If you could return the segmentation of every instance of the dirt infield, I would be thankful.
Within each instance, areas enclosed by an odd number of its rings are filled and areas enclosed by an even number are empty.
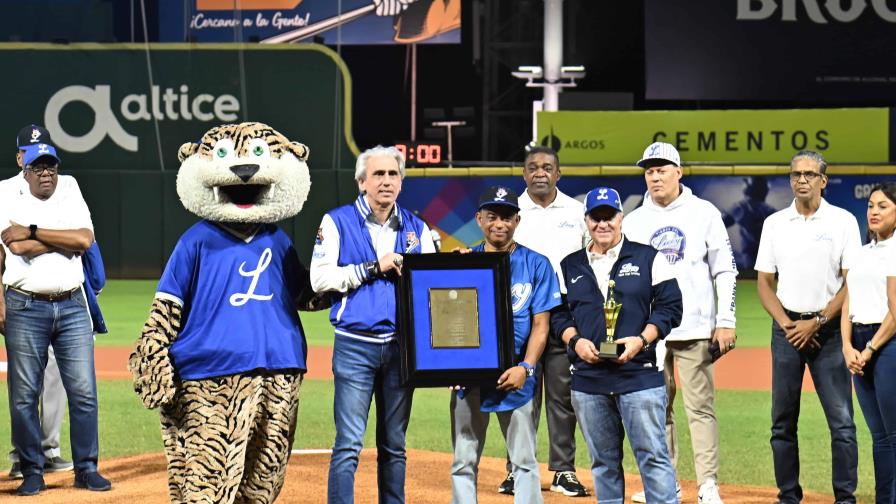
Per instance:
[[[101,504],[110,503],[167,503],[166,463],[163,454],[154,453],[132,457],[101,461],[101,471],[114,482],[112,492],[96,493],[72,488],[72,473],[47,475],[48,488],[37,497],[28,499],[29,503]],[[451,496],[450,474],[451,455],[426,451],[408,450],[406,497],[407,503],[449,503]],[[292,457],[288,467],[285,485],[278,502],[285,503],[325,503],[329,454],[297,454]],[[512,497],[498,494],[495,490],[504,477],[504,459],[484,457],[480,465],[478,502],[482,504],[512,504]],[[364,503],[376,502],[376,451],[364,449],[356,479],[356,502]],[[721,494],[727,504],[771,502],[775,500],[776,490],[748,486],[722,485]],[[546,504],[575,504],[595,501],[590,474],[580,470],[579,477],[593,495],[587,498],[571,499],[548,491],[550,476],[546,465],[542,465],[543,496]],[[14,489],[19,483],[3,479],[0,483],[0,502],[14,501]],[[696,502],[696,488],[694,482],[683,481],[683,502]],[[640,479],[634,476],[626,476],[626,488],[629,495],[641,489]],[[808,493],[802,501],[807,504],[830,502],[830,497]]]
[[[716,363],[715,380],[717,389],[771,391],[771,359],[770,350],[766,348],[738,348]],[[127,369],[127,362],[131,349],[114,347],[96,347],[95,352],[97,379],[130,379],[131,376]],[[332,347],[309,347],[307,363],[309,370],[305,379],[332,379],[331,367]],[[807,372],[804,376],[803,391],[815,391],[810,376]],[[0,348],[0,361],[6,361],[5,348]],[[0,377],[5,377],[5,373],[0,372]]]

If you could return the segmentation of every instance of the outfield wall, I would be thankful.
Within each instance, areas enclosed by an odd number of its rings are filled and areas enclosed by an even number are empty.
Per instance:
[[[106,262],[108,276],[112,278],[158,278],[179,236],[198,219],[182,208],[176,193],[176,171],[159,172],[118,170],[80,170],[73,170],[91,210],[99,242]],[[519,191],[524,189],[521,167],[490,167],[486,168],[441,168],[409,169],[399,201],[403,206],[416,211],[443,235],[443,248],[473,244],[482,237],[473,219],[478,195],[488,185],[506,185]],[[745,208],[746,193],[766,184],[767,190],[763,202],[774,210],[788,206],[792,198],[787,177],[788,166],[686,166],[684,183],[700,196],[713,202],[726,216],[729,233],[742,270],[750,269],[751,235],[758,241],[756,216],[762,212],[736,211],[735,207]],[[352,201],[357,196],[357,186],[350,170],[311,170],[312,191],[303,211],[295,218],[279,223],[294,240],[301,257],[306,266],[310,260],[313,241],[323,213],[338,205]],[[558,186],[569,195],[580,196],[596,185],[607,185],[619,189],[627,211],[639,205],[645,187],[640,169],[620,166],[591,166],[587,167],[564,167]],[[854,212],[864,232],[864,210],[867,192],[874,183],[883,180],[896,180],[896,166],[832,166],[826,196],[830,202]]]

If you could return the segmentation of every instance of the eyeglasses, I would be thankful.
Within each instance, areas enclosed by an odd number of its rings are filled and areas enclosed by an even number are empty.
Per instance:
[[[791,171],[789,174],[791,181],[798,181],[804,177],[808,182],[812,182],[817,179],[823,176],[821,173],[812,171]]]
[[[41,175],[45,171],[49,172],[49,174],[54,175],[58,173],[59,166],[56,164],[49,165],[47,164],[42,163],[35,165],[29,165],[25,168],[35,175]]]

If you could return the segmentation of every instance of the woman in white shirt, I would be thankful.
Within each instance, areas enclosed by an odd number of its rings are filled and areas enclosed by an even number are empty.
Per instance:
[[[896,245],[893,235],[896,228],[896,182],[886,182],[873,187],[869,198],[867,211],[869,243],[849,255],[846,266],[849,271],[846,280],[848,294],[842,310],[850,316],[841,318],[843,352],[848,369],[853,375],[856,395],[872,437],[876,488],[876,503],[896,504],[896,378],[896,345],[888,343],[896,331],[896,322],[888,306],[888,275],[895,275]],[[890,276],[894,289],[896,294],[896,278]]]

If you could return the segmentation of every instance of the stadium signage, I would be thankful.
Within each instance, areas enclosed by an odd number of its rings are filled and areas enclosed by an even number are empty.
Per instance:
[[[849,6],[844,9],[841,1],[795,0],[737,0],[737,19],[744,21],[754,21],[772,18],[780,6],[781,11],[780,16],[781,21],[793,22],[798,21],[798,13],[803,12],[813,23],[822,24],[828,24],[828,18],[824,15],[824,11],[831,20],[842,23],[850,23],[856,21],[866,10],[870,3],[873,13],[886,22],[896,23],[896,12],[888,7],[886,0],[852,0],[845,3]],[[802,9],[797,8],[798,3],[802,5]]]
[[[632,112],[596,111],[543,112],[538,115],[538,143],[557,149],[564,164],[634,164],[641,154],[645,145],[655,141],[664,141],[676,145],[686,163],[709,163],[772,164],[785,162],[797,150],[810,149],[824,153],[830,161],[844,163],[883,163],[889,161],[889,111],[885,108],[860,108],[852,109],[736,110],[682,111],[638,111]]]

